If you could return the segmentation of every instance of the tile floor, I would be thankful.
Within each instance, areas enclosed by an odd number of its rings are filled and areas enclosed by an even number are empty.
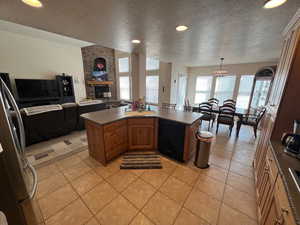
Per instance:
[[[252,130],[243,127],[239,139],[235,139],[234,132],[230,139],[227,135],[227,128],[223,127],[213,143],[209,169],[201,170],[195,167],[191,161],[186,164],[178,163],[165,157],[161,158],[163,166],[161,170],[119,170],[121,158],[118,158],[105,167],[89,157],[87,149],[59,161],[56,161],[38,169],[39,182],[37,197],[46,225],[171,225],[257,225],[256,205],[252,165],[256,142],[253,136]]]
[[[65,157],[70,155],[76,152],[79,152],[87,148],[87,142],[86,131],[75,131],[70,134],[39,143],[27,147],[27,157],[31,164],[38,167],[46,164],[50,162],[54,162]]]

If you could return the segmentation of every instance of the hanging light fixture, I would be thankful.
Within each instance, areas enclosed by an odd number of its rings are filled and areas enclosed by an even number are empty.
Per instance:
[[[263,7],[267,9],[274,8],[279,6],[285,3],[287,0],[265,0],[264,6]]]
[[[224,58],[222,58],[224,57],[220,58],[220,65],[219,70],[217,70],[213,73],[216,75],[220,76],[228,74],[228,71],[224,70],[223,65]]]
[[[41,8],[43,5],[41,1],[37,0],[22,0],[22,2],[32,7],[39,8]]]

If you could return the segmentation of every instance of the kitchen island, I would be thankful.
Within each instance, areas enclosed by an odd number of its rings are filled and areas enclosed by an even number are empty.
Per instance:
[[[88,113],[81,115],[85,120],[85,124],[87,132],[89,151],[89,155],[104,165],[114,158],[127,151],[142,150],[156,150],[176,160],[183,162],[188,161],[192,156],[196,149],[196,141],[195,134],[199,127],[201,114],[197,113],[160,109],[156,108],[155,110],[142,112],[128,112],[126,107],[121,107]]]

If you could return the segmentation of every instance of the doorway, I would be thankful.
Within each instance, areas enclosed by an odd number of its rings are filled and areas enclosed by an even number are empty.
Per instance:
[[[187,75],[181,74],[180,76],[179,74],[178,83],[177,100],[177,105],[179,109],[183,109],[183,107],[185,103],[186,94],[187,84]]]

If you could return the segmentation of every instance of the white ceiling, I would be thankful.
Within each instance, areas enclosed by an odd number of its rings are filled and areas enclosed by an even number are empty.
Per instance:
[[[158,56],[162,61],[171,62],[179,60],[189,66],[200,66],[215,65],[219,63],[219,57],[225,57],[226,64],[272,61],[279,57],[282,39],[281,32],[300,6],[300,0],[290,0],[282,6],[274,9],[266,10],[262,8],[264,0],[136,0],[90,0],[86,1],[80,0],[41,0],[45,7],[38,9],[29,7],[20,0],[0,0],[0,19],[6,20],[78,39],[129,52],[134,51],[145,51],[147,55]],[[186,32],[180,33],[176,32],[175,27],[179,24],[189,25],[190,29]],[[143,43],[136,47],[130,43],[132,39],[141,39]]]
[[[57,34],[26,26],[6,21],[0,20],[0,31],[5,31],[18,34],[35,38],[38,38],[64,44],[79,47],[84,47],[89,46],[94,44],[94,43],[83,41],[65,36]],[[0,42],[1,40],[1,35],[0,37]]]

